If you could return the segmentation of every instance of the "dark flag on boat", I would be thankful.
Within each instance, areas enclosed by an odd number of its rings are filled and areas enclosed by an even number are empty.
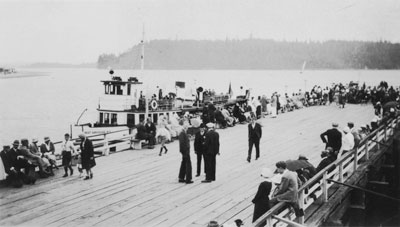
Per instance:
[[[176,82],[175,86],[181,88],[185,88],[185,82],[177,81]]]
[[[229,90],[228,91],[229,97],[232,97],[233,96],[233,92],[231,86],[231,81],[229,85]]]

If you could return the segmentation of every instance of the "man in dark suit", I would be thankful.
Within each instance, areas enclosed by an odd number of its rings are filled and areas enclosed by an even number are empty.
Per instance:
[[[8,176],[7,176],[6,180],[7,184],[11,184],[14,188],[19,188],[23,186],[22,180],[24,175],[21,171],[20,166],[19,167],[17,163],[18,157],[17,159],[18,154],[14,151],[11,151],[10,146],[3,146],[3,150],[0,153],[1,158],[4,166],[4,169]],[[19,141],[17,141],[18,143],[19,145]],[[16,142],[15,140],[14,143]]]
[[[326,145],[325,149],[328,149],[326,148],[331,147],[333,150],[335,160],[336,160],[338,153],[342,145],[342,136],[341,132],[337,129],[338,127],[338,123],[332,123],[332,129],[329,129],[325,132],[320,135],[320,137],[322,140]]]
[[[192,169],[190,157],[190,144],[189,135],[187,134],[187,130],[188,126],[183,123],[185,122],[181,121],[180,120],[180,125],[182,125],[184,129],[183,129],[179,135],[179,146],[180,152],[182,155],[182,159],[180,167],[179,176],[179,182],[189,184],[193,183],[192,178]]]
[[[152,149],[153,149],[155,144],[156,138],[155,140],[156,131],[156,127],[154,123],[152,122],[150,118],[147,118],[147,121],[145,125],[146,131],[148,136],[149,144],[149,148]]]
[[[220,148],[219,139],[219,135],[214,129],[215,125],[211,122],[207,124],[208,131],[205,135],[205,141],[204,145],[205,147],[204,149],[205,157],[206,179],[201,182],[206,183],[208,183],[212,181],[215,181],[216,169],[216,157],[217,153],[219,156],[219,146]]]
[[[249,147],[247,161],[250,163],[253,145],[255,146],[256,150],[256,161],[260,156],[260,154],[259,143],[262,136],[262,132],[261,125],[256,122],[255,119],[257,118],[253,117],[248,125],[248,135]]]
[[[19,144],[20,146],[19,140],[15,140],[12,145],[14,146],[11,149],[4,151],[3,157],[7,160],[8,163],[3,165],[5,165],[5,169],[8,168],[8,169],[12,175],[12,179],[11,180],[13,185],[16,182],[14,180],[18,181],[22,180],[27,184],[34,184],[36,180],[34,176],[34,165],[33,165],[26,159],[21,155],[19,153]],[[22,168],[26,170],[24,174],[21,170]],[[20,183],[21,182],[17,182],[18,188]],[[31,177],[27,177],[30,173]],[[17,187],[17,186],[14,185],[12,186]]]
[[[200,127],[199,131],[195,134],[194,149],[197,156],[197,172],[196,177],[200,176],[201,170],[201,162],[203,158],[204,154],[203,155],[204,151],[205,133],[206,133],[204,124],[201,124]]]
[[[85,134],[80,134],[79,137],[81,140],[80,146],[81,154],[81,160],[82,168],[85,169],[87,174],[84,180],[88,180],[93,178],[93,174],[91,169],[96,165],[94,157],[94,150],[93,145],[91,140],[87,138]]]

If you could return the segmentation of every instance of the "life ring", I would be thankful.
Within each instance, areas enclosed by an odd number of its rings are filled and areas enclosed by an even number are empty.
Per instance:
[[[150,103],[151,108],[153,109],[151,110],[156,110],[158,108],[158,104],[156,100],[153,99]]]

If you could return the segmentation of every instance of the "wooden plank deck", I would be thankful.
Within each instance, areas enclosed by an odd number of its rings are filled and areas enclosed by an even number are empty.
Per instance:
[[[158,156],[159,146],[152,150],[129,150],[96,159],[97,165],[94,169],[94,179],[86,181],[80,179],[76,170],[72,177],[62,178],[63,170],[59,169],[55,177],[40,180],[33,186],[25,185],[22,189],[0,188],[0,226],[20,225],[27,226],[121,226],[205,226],[208,221],[216,220],[220,223],[231,222],[237,218],[243,219],[246,225],[250,227],[253,209],[252,200],[261,181],[260,172],[263,167],[273,168],[277,161],[297,158],[300,153],[306,155],[315,166],[320,162],[320,152],[324,147],[319,137],[320,133],[331,127],[331,122],[336,121],[343,128],[348,121],[353,121],[357,127],[361,124],[369,123],[373,116],[373,108],[369,105],[347,105],[345,109],[340,109],[333,105],[307,108],[283,114],[274,119],[267,117],[261,120],[263,127],[263,137],[261,141],[261,158],[255,162],[254,155],[251,163],[247,163],[247,125],[238,125],[232,128],[217,130],[220,134],[221,156],[217,156],[217,173],[215,182],[205,184],[200,182],[205,176],[195,177],[196,158],[192,148],[192,163],[194,183],[189,185],[178,183],[178,174],[181,156],[178,150],[178,142],[167,144],[168,155]]]

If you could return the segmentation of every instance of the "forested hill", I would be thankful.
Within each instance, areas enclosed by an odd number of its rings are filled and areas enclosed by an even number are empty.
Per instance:
[[[252,70],[275,69],[300,69],[306,60],[306,69],[400,69],[400,43],[380,42],[342,41],[310,42],[291,42],[254,39],[246,40],[207,41],[185,40],[154,40],[145,43],[145,69],[189,69],[234,69]],[[141,46],[137,45],[119,56],[112,54],[104,54],[98,57],[97,65],[100,69],[109,67],[125,69],[140,69],[140,58]]]

